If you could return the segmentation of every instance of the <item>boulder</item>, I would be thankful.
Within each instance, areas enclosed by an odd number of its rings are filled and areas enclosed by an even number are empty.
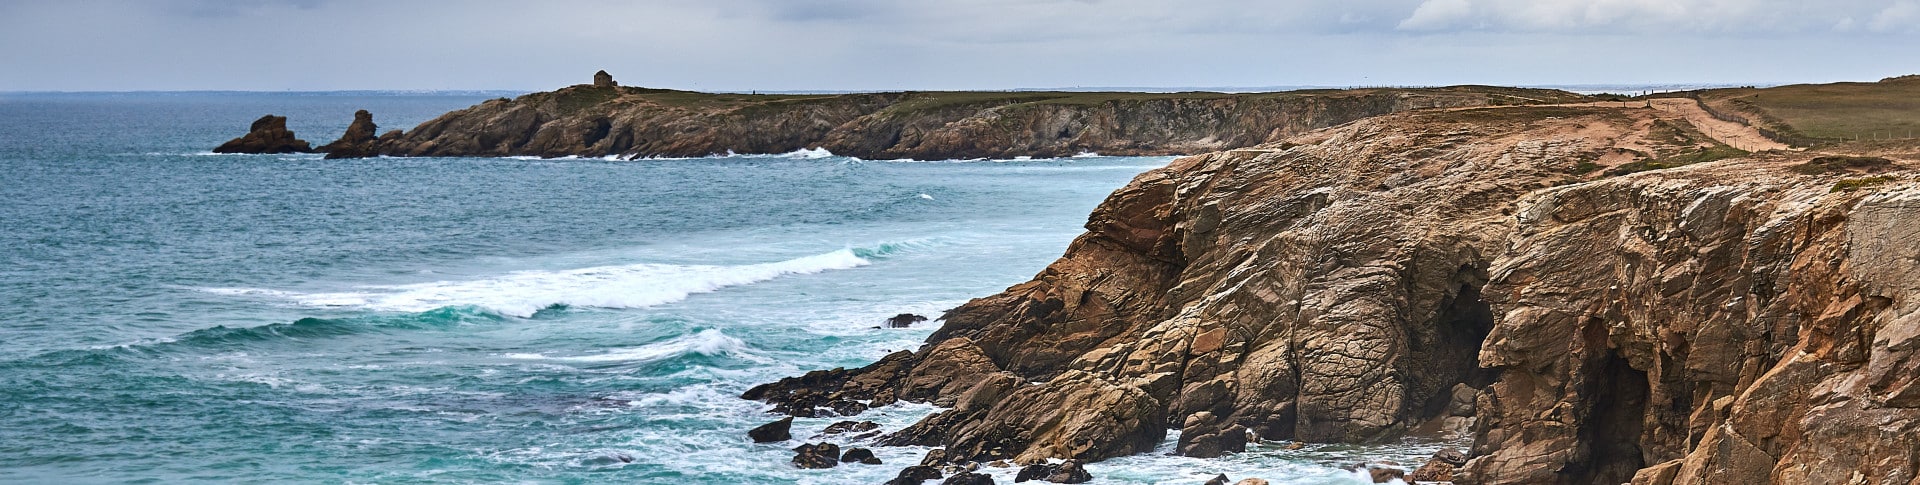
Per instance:
[[[1015,483],[1031,480],[1039,480],[1054,483],[1082,483],[1092,480],[1092,476],[1085,468],[1084,462],[1070,459],[1058,464],[1035,464],[1024,467],[1016,474]]]
[[[923,484],[925,480],[939,480],[945,476],[936,468],[931,466],[910,466],[905,468],[893,479],[887,482],[886,485],[919,485]]]
[[[1235,483],[1234,485],[1269,485],[1269,482],[1260,478],[1247,478]]]
[[[1368,472],[1369,476],[1373,483],[1388,483],[1394,480],[1399,480],[1403,481],[1407,478],[1404,471],[1398,469],[1381,467],[1369,467]]]
[[[907,313],[902,313],[887,319],[886,324],[887,328],[908,328],[913,324],[926,321],[928,317]]]
[[[790,428],[794,418],[788,417],[759,426],[749,430],[748,435],[755,443],[766,443],[784,441],[791,439]]]
[[[829,425],[814,438],[818,439],[830,436],[842,436],[848,440],[863,440],[880,435],[879,425],[871,421],[849,421],[839,421]]]
[[[794,466],[804,469],[820,469],[836,467],[840,462],[840,450],[837,444],[825,443],[813,444],[807,443],[793,449],[797,454],[791,461]]]
[[[942,485],[994,485],[994,481],[990,475],[971,472],[969,471],[956,474],[946,479]]]
[[[308,142],[296,138],[295,134],[286,127],[287,117],[268,114],[253,122],[247,134],[222,144],[213,150],[216,153],[276,154],[283,153],[308,153],[313,151]]]
[[[1202,458],[1213,458],[1228,453],[1244,452],[1248,441],[1246,428],[1235,424],[1222,423],[1213,413],[1203,411],[1189,416],[1185,421],[1176,449],[1183,456]]]
[[[1229,485],[1232,483],[1230,478],[1224,474],[1220,474],[1215,477],[1207,481],[1202,485]]]
[[[879,465],[883,462],[874,455],[872,451],[866,448],[855,447],[847,449],[840,457],[841,463],[858,463],[870,465]]]

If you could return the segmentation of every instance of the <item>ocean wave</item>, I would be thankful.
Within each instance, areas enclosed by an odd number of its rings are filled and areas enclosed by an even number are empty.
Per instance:
[[[889,254],[924,243],[883,243],[873,248],[850,248],[777,262],[739,265],[681,265],[648,263],[563,270],[538,270],[518,271],[497,277],[459,281],[439,281],[416,284],[360,287],[360,291],[307,293],[259,288],[204,288],[199,290],[217,294],[267,297],[290,300],[305,306],[361,309],[397,312],[423,312],[446,307],[472,305],[504,315],[527,318],[543,310],[555,307],[640,308],[680,301],[694,294],[713,292],[725,288],[757,283],[791,275],[800,275],[865,266]]]
[[[696,355],[705,356],[727,356],[756,361],[767,361],[762,357],[755,354],[749,345],[716,329],[706,329],[695,333],[638,347],[613,350],[598,354],[575,356],[549,356],[537,353],[519,353],[505,354],[504,357],[512,359],[594,363],[611,362],[649,362]]]
[[[218,326],[192,331],[172,339],[153,343],[148,346],[181,345],[221,347],[252,342],[325,338],[389,329],[417,329],[442,328],[468,323],[499,321],[502,317],[490,311],[470,306],[443,307],[406,315],[390,315],[335,319],[315,318],[304,318],[288,323],[278,323],[252,327],[234,327]]]

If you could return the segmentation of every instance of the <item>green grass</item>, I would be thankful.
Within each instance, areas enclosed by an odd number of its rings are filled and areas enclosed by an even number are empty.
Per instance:
[[[1920,137],[1920,78],[1910,76],[1871,83],[1844,83],[1784,86],[1760,89],[1738,89],[1714,90],[1702,93],[1702,98],[1717,106],[1753,114],[1755,124],[1790,137],[1804,137],[1825,140],[1856,139],[1893,138]]]
[[[1717,145],[1709,147],[1686,150],[1666,157],[1632,162],[1620,165],[1608,170],[1604,175],[1613,176],[1624,175],[1644,171],[1665,169],[1749,155],[1749,152],[1724,145]]]
[[[1894,167],[1894,163],[1890,160],[1879,157],[1857,156],[1823,156],[1812,159],[1808,162],[1790,167],[1792,171],[1803,174],[1814,175],[1855,170],[1877,171]]]
[[[1880,185],[1895,180],[1892,176],[1877,176],[1872,177],[1844,179],[1835,183],[1829,192],[1851,192],[1863,188]]]

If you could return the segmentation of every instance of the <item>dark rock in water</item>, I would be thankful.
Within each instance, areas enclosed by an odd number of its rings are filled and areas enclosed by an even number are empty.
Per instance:
[[[1232,483],[1230,478],[1224,474],[1220,474],[1215,477],[1207,481],[1202,485],[1228,485]]]
[[[841,456],[840,461],[844,463],[860,463],[870,465],[879,465],[883,462],[875,456],[870,449],[857,447],[846,450]]]
[[[887,482],[886,485],[920,485],[926,480],[939,480],[944,476],[940,471],[933,467],[929,466],[909,466],[900,471],[897,477]]]
[[[287,118],[269,114],[253,122],[247,134],[227,142],[214,149],[214,153],[242,153],[265,154],[290,153],[309,153],[313,151],[307,141],[297,139],[294,133],[286,127]]]
[[[1431,460],[1436,460],[1456,466],[1463,465],[1467,462],[1468,458],[1465,453],[1455,448],[1449,447],[1437,451],[1431,458]]]
[[[1082,461],[1071,459],[1058,464],[1034,464],[1023,468],[1016,474],[1015,483],[1031,480],[1040,480],[1055,483],[1078,484],[1092,480],[1092,475],[1086,470]]]
[[[808,443],[795,448],[797,455],[791,460],[794,466],[804,469],[818,469],[831,468],[838,465],[841,453],[838,445],[830,443],[822,443],[816,444]]]
[[[994,485],[994,481],[990,475],[970,472],[964,472],[955,475],[942,482],[945,485]]]
[[[1229,424],[1223,427],[1221,420],[1211,412],[1202,411],[1191,415],[1186,419],[1177,446],[1177,451],[1184,456],[1203,458],[1213,458],[1228,453],[1244,452],[1248,441],[1246,428],[1235,424]]]
[[[921,466],[936,467],[946,463],[946,453],[944,449],[935,448],[928,451],[924,456],[920,464]]]
[[[1405,480],[1406,477],[1404,472],[1397,469],[1378,467],[1373,467],[1368,469],[1369,476],[1374,483],[1388,483],[1393,480]]]
[[[373,121],[371,113],[366,110],[359,110],[354,114],[354,119],[340,139],[317,148],[316,151],[327,152],[326,159],[363,158],[378,156],[378,151],[376,134],[377,126]],[[390,132],[389,136],[396,139],[401,136]]]
[[[593,77],[593,85],[596,87],[616,87],[617,85],[612,76],[604,70],[600,70],[595,73]]]
[[[755,443],[764,443],[784,441],[791,439],[790,430],[794,417],[788,417],[768,423],[752,429],[748,433],[749,437],[753,439]]]
[[[879,425],[871,421],[849,421],[838,421],[825,428],[822,432],[823,435],[850,433],[857,433],[871,431],[877,429]]]
[[[902,313],[890,318],[886,322],[888,328],[908,328],[913,324],[926,321],[928,317],[907,313]]]

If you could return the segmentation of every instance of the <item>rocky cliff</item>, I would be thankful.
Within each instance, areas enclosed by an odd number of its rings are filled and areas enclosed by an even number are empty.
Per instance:
[[[837,154],[873,159],[947,159],[1069,156],[1085,152],[1113,155],[1190,154],[1256,145],[1370,116],[1414,109],[1571,101],[1583,98],[1563,91],[1475,86],[1415,89],[1328,90],[1246,94],[1196,93],[966,92],[918,92],[818,95],[759,95],[713,94],[619,86],[608,77],[592,84],[492,101],[447,114],[375,144],[377,154],[394,156],[687,157],[730,153],[781,153],[821,147]]]
[[[951,310],[923,349],[888,356],[866,368],[819,371],[754,388],[743,397],[771,402],[776,412],[803,416],[849,414],[899,401],[923,401],[951,407],[883,438],[882,443],[942,446],[946,461],[1099,459],[1146,451],[1177,429],[1180,453],[1205,457],[1244,448],[1250,439],[1377,443],[1413,433],[1464,432],[1473,436],[1472,458],[1453,477],[1461,483],[1913,483],[1920,456],[1920,358],[1920,184],[1915,149],[1865,158],[1803,152],[1744,154],[1703,135],[1671,112],[1644,108],[1557,106],[1428,110],[1371,118],[1253,148],[1185,158],[1140,176],[1100,205],[1065,255],[1030,281]]]

